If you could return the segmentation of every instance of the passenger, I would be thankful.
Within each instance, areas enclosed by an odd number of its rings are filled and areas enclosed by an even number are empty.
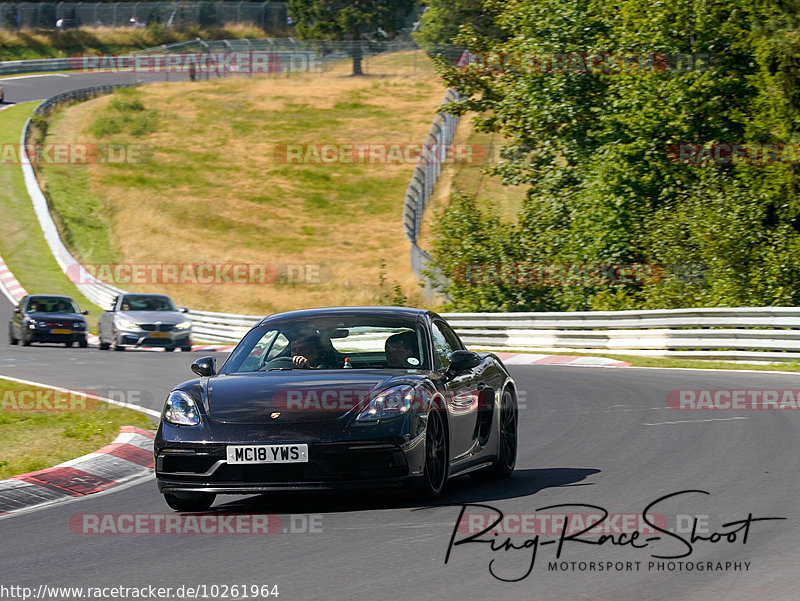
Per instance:
[[[385,343],[385,354],[388,368],[406,368],[418,366],[420,364],[415,352],[416,344],[416,334],[412,331],[407,331],[389,337]],[[408,359],[412,359],[411,363]]]

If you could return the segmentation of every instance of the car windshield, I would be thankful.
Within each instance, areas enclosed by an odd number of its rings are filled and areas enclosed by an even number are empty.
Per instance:
[[[410,370],[429,369],[425,353],[424,332],[419,324],[407,319],[362,317],[324,317],[300,320],[289,320],[263,325],[249,332],[236,348],[220,373],[232,373],[305,368],[310,369],[344,369],[346,364],[352,369],[405,369]],[[296,359],[301,356],[305,361]]]
[[[177,311],[171,300],[167,297],[161,296],[135,296],[129,295],[122,298],[121,311]]]
[[[66,313],[75,314],[79,313],[79,309],[71,299],[55,297],[33,297],[28,300],[25,313]]]

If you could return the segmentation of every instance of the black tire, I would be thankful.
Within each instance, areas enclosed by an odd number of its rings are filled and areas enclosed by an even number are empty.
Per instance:
[[[441,493],[447,481],[449,473],[449,458],[448,439],[442,410],[438,407],[434,407],[429,413],[425,436],[425,461],[420,494],[427,499],[437,498]]]
[[[166,352],[173,352],[178,348],[175,346],[169,346],[165,348]]]
[[[164,493],[164,498],[168,506],[177,511],[184,512],[195,512],[207,510],[214,502],[216,495],[211,493],[183,493],[181,497],[168,493]]]
[[[27,336],[24,330],[23,331],[21,335],[22,337],[21,339],[22,345],[27,347],[31,345],[31,341]]]
[[[79,347],[82,348],[87,348],[88,346],[88,341],[84,339],[79,341]]]
[[[67,341],[69,342],[65,342],[64,344],[66,348],[70,348],[73,346],[74,342],[72,341]]]
[[[518,416],[511,391],[507,389],[503,392],[499,416],[497,447],[498,451],[496,460],[488,467],[470,474],[477,479],[494,478],[507,478],[513,474],[517,455],[517,420]]]
[[[192,350],[192,345],[190,341],[187,345],[181,346],[181,351],[184,352],[191,352]]]
[[[19,342],[19,340],[13,336],[12,330],[10,326],[9,328],[8,335],[9,340],[9,344],[13,346],[13,345],[17,345]]]
[[[118,336],[116,332],[113,332],[112,334],[114,342],[113,346],[113,350],[119,352],[125,351],[125,347],[120,344],[120,341]]]
[[[110,343],[104,342],[100,342],[99,345],[99,349],[104,351],[108,351],[110,347]]]

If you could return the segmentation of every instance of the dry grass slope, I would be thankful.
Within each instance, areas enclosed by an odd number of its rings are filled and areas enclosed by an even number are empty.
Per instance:
[[[84,262],[115,260],[130,263],[227,263],[320,265],[325,281],[320,284],[122,286],[132,289],[165,292],[184,305],[211,310],[260,314],[306,306],[373,304],[391,295],[391,287],[397,282],[411,303],[420,302],[417,283],[410,269],[409,248],[401,227],[402,198],[414,165],[410,162],[346,164],[289,164],[275,154],[285,144],[420,144],[445,91],[426,59],[411,53],[369,60],[369,77],[351,78],[346,62],[327,74],[262,77],[150,85],[139,92],[146,110],[158,114],[153,132],[135,136],[126,131],[97,137],[90,133],[93,123],[112,114],[109,96],[69,108],[50,128],[47,142],[115,142],[147,145],[152,152],[147,163],[43,169],[54,205],[71,236],[74,250]],[[387,286],[379,287],[381,259],[385,261]],[[81,190],[74,189],[82,169],[87,174]]]

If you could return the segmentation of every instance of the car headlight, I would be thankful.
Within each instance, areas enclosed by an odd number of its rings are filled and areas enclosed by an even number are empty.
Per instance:
[[[86,327],[86,323],[82,322],[78,322],[74,323],[74,328],[77,329],[85,329]]]
[[[125,319],[120,319],[117,321],[117,325],[120,329],[129,330],[133,330],[139,328],[138,324],[129,320]]]
[[[406,414],[412,407],[417,397],[417,392],[412,386],[406,385],[395,386],[384,391],[371,400],[358,416],[356,421],[373,421],[383,419],[388,419]]]
[[[35,325],[41,328],[46,328],[47,326],[46,322],[42,322],[37,322]],[[31,324],[31,327],[35,326],[33,325],[35,324]]]
[[[187,393],[180,391],[173,391],[168,395],[163,413],[163,419],[169,423],[177,425],[194,426],[200,424],[200,417],[199,412],[193,399]]]
[[[180,330],[185,330],[191,328],[192,323],[190,322],[192,321],[185,321],[180,323],[175,326],[175,329]]]

